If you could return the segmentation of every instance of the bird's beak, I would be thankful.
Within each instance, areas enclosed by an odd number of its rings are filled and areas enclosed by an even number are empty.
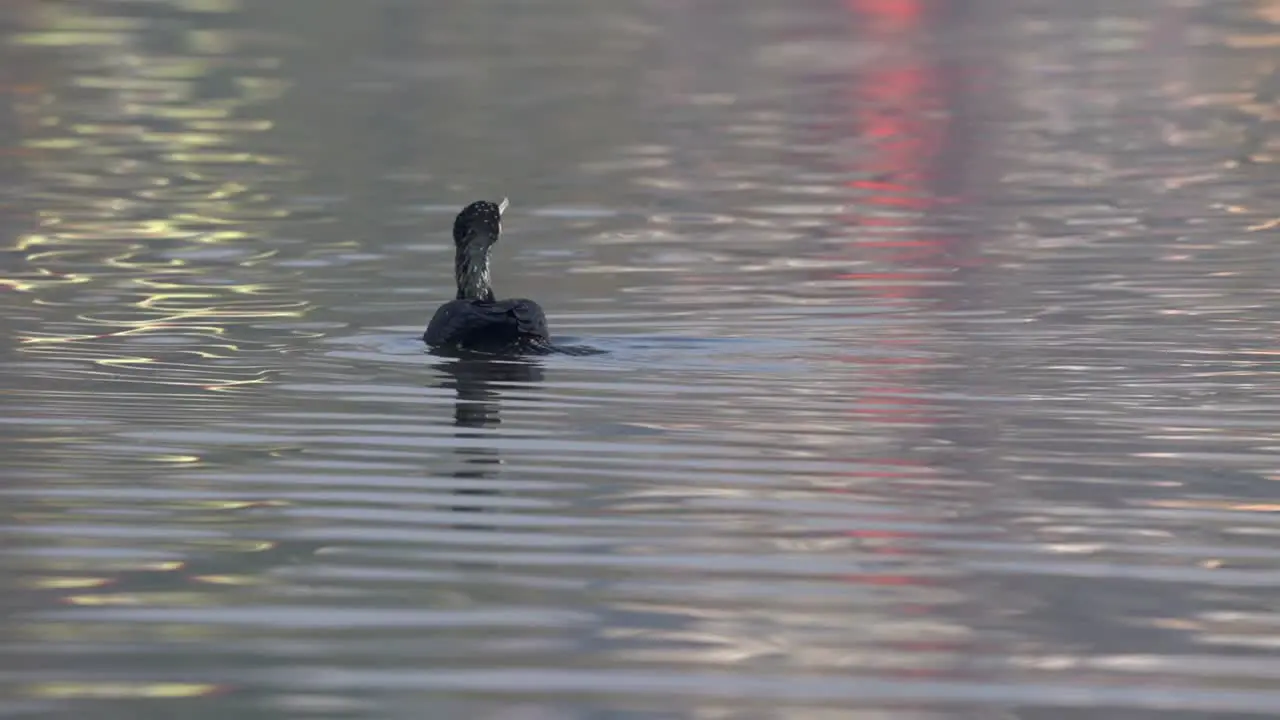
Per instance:
[[[498,209],[500,217],[505,211],[509,205],[509,198],[504,197],[498,205]]]

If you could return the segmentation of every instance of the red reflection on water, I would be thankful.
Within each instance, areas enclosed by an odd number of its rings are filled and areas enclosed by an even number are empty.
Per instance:
[[[942,72],[927,35],[937,4],[918,0],[844,0],[860,42],[882,49],[872,65],[850,75],[848,132],[865,141],[866,151],[841,168],[860,178],[845,183],[852,192],[849,211],[841,216],[850,239],[842,255],[859,264],[857,271],[839,272],[835,276],[883,303],[910,303],[914,308],[935,289],[932,283],[954,268],[950,256],[956,239],[927,229],[926,212],[955,201],[940,191],[939,170],[944,149],[952,136],[946,84],[952,76]],[[875,375],[879,382],[851,400],[847,411],[859,425],[883,427],[887,425],[933,426],[942,420],[920,385],[921,374],[933,371],[936,360],[919,349],[924,340],[907,329],[873,339],[865,353],[847,352],[840,357]],[[850,481],[850,492],[874,482],[893,486],[893,494],[910,497],[915,483],[927,483],[936,473],[926,462],[909,458],[862,458],[849,458],[864,469],[840,473]],[[929,552],[915,544],[918,533],[850,528],[845,535],[863,542],[859,550],[872,555],[902,559]],[[844,581],[879,586],[937,586],[941,581],[906,572],[845,575]],[[953,651],[951,642],[899,644],[901,650]],[[918,668],[893,672],[906,676],[948,675],[948,670]],[[926,603],[914,606],[910,614],[931,614],[934,610]]]
[[[852,132],[867,141],[868,151],[851,170],[869,178],[850,181],[846,185],[857,192],[854,204],[874,212],[845,214],[843,220],[864,235],[868,229],[882,230],[878,237],[857,240],[852,247],[863,260],[871,253],[876,264],[907,265],[900,269],[838,274],[840,279],[861,281],[859,287],[883,299],[907,299],[921,294],[926,286],[919,282],[937,277],[945,259],[950,238],[911,233],[911,228],[920,226],[920,212],[954,201],[937,193],[937,165],[950,130],[947,96],[943,91],[946,79],[940,71],[938,59],[930,51],[926,33],[935,4],[921,0],[846,0],[846,7],[855,17],[862,41],[882,49],[877,60],[861,74],[854,76],[851,90]],[[901,228],[888,238],[883,231]],[[891,210],[913,211],[896,215]]]

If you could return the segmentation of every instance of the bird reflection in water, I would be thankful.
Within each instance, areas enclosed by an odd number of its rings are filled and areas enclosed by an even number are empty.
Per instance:
[[[543,367],[537,359],[520,357],[496,357],[491,355],[464,354],[442,359],[435,367],[446,375],[438,387],[453,389],[456,393],[454,414],[455,436],[460,441],[453,451],[459,459],[458,468],[451,475],[461,481],[453,493],[458,496],[490,496],[498,494],[495,490],[478,487],[487,479],[497,475],[501,461],[500,452],[489,442],[495,437],[491,431],[501,423],[500,410],[504,388],[543,382]],[[459,504],[450,508],[457,512],[479,513],[484,511],[483,504]],[[480,529],[480,526],[466,525],[458,529]]]

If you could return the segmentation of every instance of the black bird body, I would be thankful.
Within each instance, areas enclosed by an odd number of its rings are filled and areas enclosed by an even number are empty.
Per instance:
[[[507,205],[507,200],[499,204],[481,201],[470,204],[460,212],[454,222],[456,298],[436,310],[423,337],[425,343],[433,348],[497,353],[546,350],[551,346],[544,312],[536,302],[526,299],[496,300],[489,279],[489,256],[501,233],[501,216]]]
[[[526,299],[489,300],[456,299],[439,306],[429,324],[423,340],[430,346],[492,352],[523,350],[550,343],[545,314],[536,302]]]

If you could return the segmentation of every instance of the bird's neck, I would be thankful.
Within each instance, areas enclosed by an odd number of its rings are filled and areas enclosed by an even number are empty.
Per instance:
[[[457,284],[457,299],[464,299],[492,301],[495,297],[490,283],[489,262],[489,247],[467,244],[457,248],[455,260],[455,272]]]

